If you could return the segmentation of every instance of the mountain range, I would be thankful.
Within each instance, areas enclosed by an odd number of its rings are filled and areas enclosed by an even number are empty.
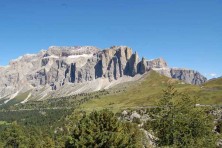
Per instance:
[[[24,93],[28,93],[25,100],[21,103],[25,103],[30,100],[44,100],[50,98],[54,98],[72,95],[87,92],[91,92],[110,88],[119,84],[126,82],[135,81],[141,78],[143,75],[152,70],[157,72],[170,78],[181,80],[185,83],[196,85],[201,85],[208,80],[198,72],[194,70],[179,68],[170,68],[167,63],[163,58],[159,58],[152,60],[148,60],[144,58],[140,59],[138,53],[133,51],[132,49],[126,46],[114,46],[102,50],[96,47],[90,46],[59,47],[55,46],[52,46],[47,50],[42,50],[36,54],[27,54],[11,61],[8,66],[0,67],[0,98],[6,104],[20,94]]]

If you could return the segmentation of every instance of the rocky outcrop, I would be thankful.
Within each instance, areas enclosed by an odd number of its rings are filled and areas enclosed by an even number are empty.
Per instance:
[[[169,68],[166,62],[163,58],[158,58],[153,60],[147,61],[147,67],[156,71],[161,74],[166,76],[169,77],[176,79],[181,80],[189,84],[199,85],[205,83],[207,80],[207,78],[202,75],[198,72],[194,70],[179,68]]]
[[[163,58],[160,58],[156,59],[147,61],[147,66],[151,68],[168,68],[168,66],[166,62]]]
[[[141,75],[152,69],[164,75],[181,80],[191,84],[202,84],[207,80],[200,73],[190,70],[169,68],[166,62],[161,58],[153,60],[147,60],[143,57],[141,61],[137,53],[133,53],[132,49],[126,46],[113,46],[107,49],[101,50],[92,46],[88,46],[62,47],[52,46],[47,50],[43,50],[36,54],[28,54],[11,61],[7,67],[0,67],[0,98],[9,97],[18,92],[24,92],[30,90],[36,90],[32,93],[36,95],[41,92],[45,92],[47,95],[47,91],[58,90],[62,88],[68,88],[65,93],[77,93],[72,91],[72,87],[75,88],[90,84],[87,82],[93,82],[98,80],[103,83],[93,87],[97,89],[90,89],[90,91],[106,88],[114,81],[118,81],[124,77],[124,81],[128,80],[138,74]],[[78,93],[85,89],[85,88],[81,88]],[[74,86],[70,87],[68,86],[74,83]]]
[[[125,75],[134,76],[138,73],[138,67],[137,69],[139,61],[139,57],[137,53],[134,54],[133,53],[130,59],[129,59],[126,66],[125,70],[124,74],[125,72]]]
[[[145,59],[146,58],[142,58],[141,62],[139,62],[138,67],[138,73],[143,74],[147,71],[149,71],[149,68],[147,63]]]
[[[186,83],[199,85],[204,83],[208,80],[198,72],[193,70],[179,69],[172,68],[170,72],[172,77],[173,78],[181,80],[186,82]]]
[[[92,54],[96,53],[100,50],[98,48],[91,46],[87,46],[81,47],[83,46],[66,47],[51,46],[46,52],[45,56],[52,55],[60,57],[66,57],[74,55]]]

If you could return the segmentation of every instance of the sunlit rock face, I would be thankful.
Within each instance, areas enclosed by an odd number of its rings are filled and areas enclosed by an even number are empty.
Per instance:
[[[0,67],[0,98],[8,97],[8,98],[17,93],[25,92],[31,90],[33,95],[38,96],[41,98],[45,96],[50,92],[57,90],[62,95],[68,95],[71,93],[79,93],[89,91],[95,91],[106,88],[113,85],[128,81],[134,80],[133,78],[138,75],[142,75],[152,69],[163,75],[185,81],[187,83],[200,85],[205,82],[206,78],[196,71],[183,69],[177,69],[169,68],[165,60],[161,58],[151,60],[147,60],[143,57],[140,61],[139,55],[130,48],[126,46],[115,46],[102,50],[92,46],[84,46],[64,47],[52,46],[47,50],[42,50],[37,54],[28,54],[11,61],[8,66]]]
[[[173,78],[177,79],[182,80],[190,84],[194,84],[199,85],[206,82],[208,80],[198,72],[197,71],[184,69],[178,68],[180,69],[176,68],[172,68],[170,72],[172,77]]]

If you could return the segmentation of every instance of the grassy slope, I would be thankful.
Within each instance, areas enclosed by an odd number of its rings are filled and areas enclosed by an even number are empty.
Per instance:
[[[200,92],[198,92],[198,95],[202,97],[201,98],[204,102],[206,104],[220,104],[221,106],[222,102],[222,78],[217,78],[219,79],[215,79],[208,82],[204,84]]]
[[[222,78],[219,78],[211,80],[204,84],[205,87],[209,87],[210,88],[214,87],[218,88],[216,87],[222,88]]]
[[[140,107],[152,105],[156,105],[155,104],[157,100],[161,95],[162,94],[162,90],[166,88],[166,87],[169,83],[173,83],[176,88],[179,92],[187,92],[187,93],[195,95],[197,92],[201,91],[201,87],[187,84],[183,84],[179,81],[163,76],[153,71],[152,71],[146,75],[139,81],[131,83],[125,84],[127,87],[125,92],[118,93],[116,94],[112,94],[107,96],[103,96],[99,99],[95,99],[90,101],[86,103],[81,106],[81,109],[85,110],[90,111],[97,109],[109,108],[110,109],[114,111],[118,111],[119,109],[135,107],[135,108]],[[118,89],[117,90],[122,87],[125,87],[122,83],[121,86],[118,86],[114,89]],[[204,102],[201,98],[201,103],[205,103]]]
[[[29,91],[21,94],[20,94],[13,99],[11,100],[6,104],[2,103],[4,104],[1,106],[0,105],[0,109],[3,108],[9,108],[11,106],[21,102],[25,100],[29,94],[31,92]]]

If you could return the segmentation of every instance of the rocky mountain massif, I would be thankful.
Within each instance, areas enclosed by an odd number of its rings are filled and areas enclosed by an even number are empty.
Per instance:
[[[153,60],[147,60],[144,58],[140,59],[137,53],[133,53],[131,48],[124,46],[114,46],[107,49],[101,50],[95,47],[90,46],[60,47],[52,46],[47,50],[43,50],[37,54],[28,54],[11,61],[7,67],[0,67],[0,97],[6,103],[22,93],[28,92],[29,94],[23,102],[24,103],[32,99],[41,100],[54,97],[70,95],[85,92],[90,92],[109,88],[118,84],[129,81],[134,81],[140,78],[144,74],[150,70],[154,70],[161,74],[177,79],[182,80],[187,83],[198,85],[205,83],[207,79],[198,72],[192,70],[173,68],[169,68],[166,62],[161,58]]]

